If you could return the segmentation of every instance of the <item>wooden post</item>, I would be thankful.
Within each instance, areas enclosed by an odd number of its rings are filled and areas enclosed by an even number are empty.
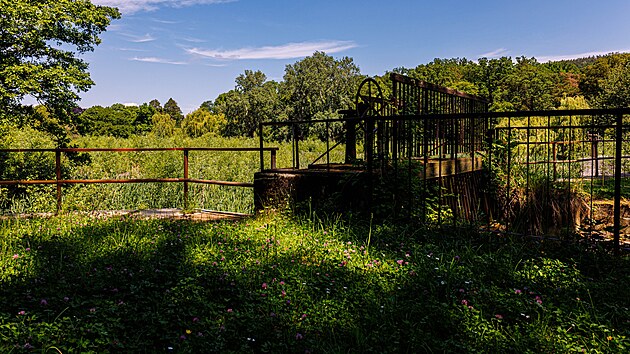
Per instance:
[[[189,161],[188,160],[189,151],[186,149],[183,150],[184,154],[184,209],[187,210],[188,208],[188,180],[189,176],[188,165]]]
[[[62,207],[62,193],[60,179],[61,181],[61,151],[57,148],[56,150],[55,148],[56,180],[56,189],[57,205],[56,210],[57,214],[61,211]]]

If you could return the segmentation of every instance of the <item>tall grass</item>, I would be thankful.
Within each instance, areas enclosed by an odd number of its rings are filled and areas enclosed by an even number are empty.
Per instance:
[[[92,184],[63,186],[63,210],[103,210],[165,208],[180,208],[184,206],[182,183],[139,183],[135,184]],[[64,179],[119,179],[142,178],[183,178],[183,151],[166,151],[161,152],[94,152],[82,154],[87,163],[73,163],[65,157],[62,161]],[[260,169],[259,152],[243,152],[191,151],[189,155],[189,178],[253,183],[254,173]],[[255,138],[226,138],[208,135],[193,139],[177,134],[169,138],[160,138],[150,134],[143,136],[133,136],[127,139],[108,137],[78,137],[72,143],[79,147],[95,148],[196,147],[259,147],[259,140]],[[209,185],[189,184],[189,209],[207,209],[253,213],[253,191],[249,188]],[[50,212],[56,210],[55,187],[20,187],[24,192],[13,198],[3,194],[6,188],[0,188],[0,196],[4,210],[15,213],[28,212]],[[326,150],[326,143],[316,140],[301,142],[302,161],[306,163],[313,160]],[[292,167],[291,142],[280,143],[265,143],[266,147],[278,147],[277,167]],[[49,170],[44,178],[54,178],[54,154],[50,153],[43,157]],[[15,161],[17,168],[32,169],[35,164],[25,164]],[[343,155],[343,148],[337,148],[334,156],[338,161]],[[265,166],[269,168],[270,152],[265,152]],[[27,153],[13,153],[23,157]],[[9,174],[3,178],[16,178]]]

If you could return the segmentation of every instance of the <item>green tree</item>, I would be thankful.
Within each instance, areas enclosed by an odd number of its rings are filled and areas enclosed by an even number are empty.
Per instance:
[[[266,75],[259,71],[247,70],[235,79],[236,85],[235,89],[220,95],[215,101],[214,106],[214,110],[219,113],[223,113],[227,121],[223,129],[223,134],[229,136],[242,136],[253,137],[257,130],[260,122],[277,120],[280,115],[281,107],[279,92],[279,84],[274,81],[267,81]]]
[[[536,110],[549,109],[554,107],[554,102],[552,92],[554,86],[552,74],[538,63],[535,58],[518,57],[514,70],[509,73],[503,80],[503,88],[500,93],[501,100],[510,103],[514,109],[519,111],[526,110]]]
[[[139,108],[137,107],[127,107],[118,103],[108,107],[95,106],[89,108],[82,113],[77,124],[77,129],[80,134],[87,135],[114,136],[126,138],[135,132],[136,124]]]
[[[223,128],[227,121],[225,117],[222,113],[214,114],[204,108],[200,108],[186,115],[181,124],[182,129],[187,136],[194,137],[198,137],[207,133],[218,134]]]
[[[169,114],[171,118],[175,120],[175,121],[178,126],[183,118],[183,116],[182,111],[175,100],[173,98],[169,98],[169,100],[164,104],[163,113]]]
[[[174,133],[176,124],[175,120],[171,118],[169,114],[163,113],[155,113],[152,118],[153,128],[152,126],[152,131],[156,136],[161,137],[171,137]]]
[[[291,65],[287,65],[285,69],[284,81],[281,90],[282,97],[286,106],[288,115],[291,119],[304,120],[310,120],[318,113],[335,116],[338,110],[352,108],[354,104],[354,97],[359,84],[362,79],[359,68],[354,64],[352,58],[344,57],[338,60],[322,52],[316,52],[311,56],[307,57]]]
[[[38,1],[20,0],[0,0],[0,110],[5,114],[19,114],[22,100],[27,96],[32,97],[47,108],[59,119],[67,123],[70,119],[70,112],[75,102],[79,100],[78,93],[89,89],[94,83],[87,72],[88,64],[77,56],[90,51],[101,42],[99,36],[113,20],[119,18],[120,14],[116,8],[97,6],[86,0],[42,0]]]
[[[159,112],[161,113],[163,109],[159,100],[155,99],[153,99],[147,104],[151,107],[157,112]]]

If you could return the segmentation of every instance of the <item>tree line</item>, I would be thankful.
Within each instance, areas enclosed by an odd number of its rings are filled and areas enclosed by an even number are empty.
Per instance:
[[[88,65],[76,55],[93,50],[100,42],[99,35],[121,14],[114,8],[93,5],[88,1],[54,1],[0,0],[0,137],[8,126],[30,126],[53,135],[59,146],[68,145],[71,134],[126,136],[151,132],[166,137],[178,130],[192,137],[208,134],[254,137],[260,122],[333,118],[339,116],[339,110],[352,108],[357,87],[365,77],[351,57],[335,58],[320,51],[286,66],[282,81],[271,80],[260,70],[246,70],[235,78],[235,88],[201,104],[194,112],[184,115],[173,97],[162,106],[156,99],[133,108],[118,104],[107,107],[78,108],[79,92],[88,90],[93,84],[88,72]],[[535,58],[521,57],[482,58],[474,61],[463,58],[439,59],[411,68],[395,68],[390,71],[483,97],[488,100],[492,111],[510,111],[567,108],[605,108],[630,106],[630,54],[613,53],[604,56],[540,63]],[[387,98],[389,87],[389,71],[375,78],[381,84]],[[40,105],[32,106],[22,104],[25,97],[33,97]],[[276,131],[273,139],[287,138]]]

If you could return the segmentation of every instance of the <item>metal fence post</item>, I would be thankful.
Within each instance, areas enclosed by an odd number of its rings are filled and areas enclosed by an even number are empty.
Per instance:
[[[614,244],[615,252],[619,252],[620,244],[620,232],[621,210],[621,176],[622,168],[621,164],[622,160],[623,118],[623,113],[618,113],[616,120],[615,159],[615,175],[614,198]]]
[[[56,179],[56,191],[57,203],[56,210],[57,214],[61,211],[62,205],[62,193],[60,179],[61,181],[61,152],[59,148],[55,148],[55,157]]]
[[[188,189],[189,167],[189,151],[186,149],[183,150],[184,156],[183,155],[184,161],[184,209],[187,210],[188,208]]]

